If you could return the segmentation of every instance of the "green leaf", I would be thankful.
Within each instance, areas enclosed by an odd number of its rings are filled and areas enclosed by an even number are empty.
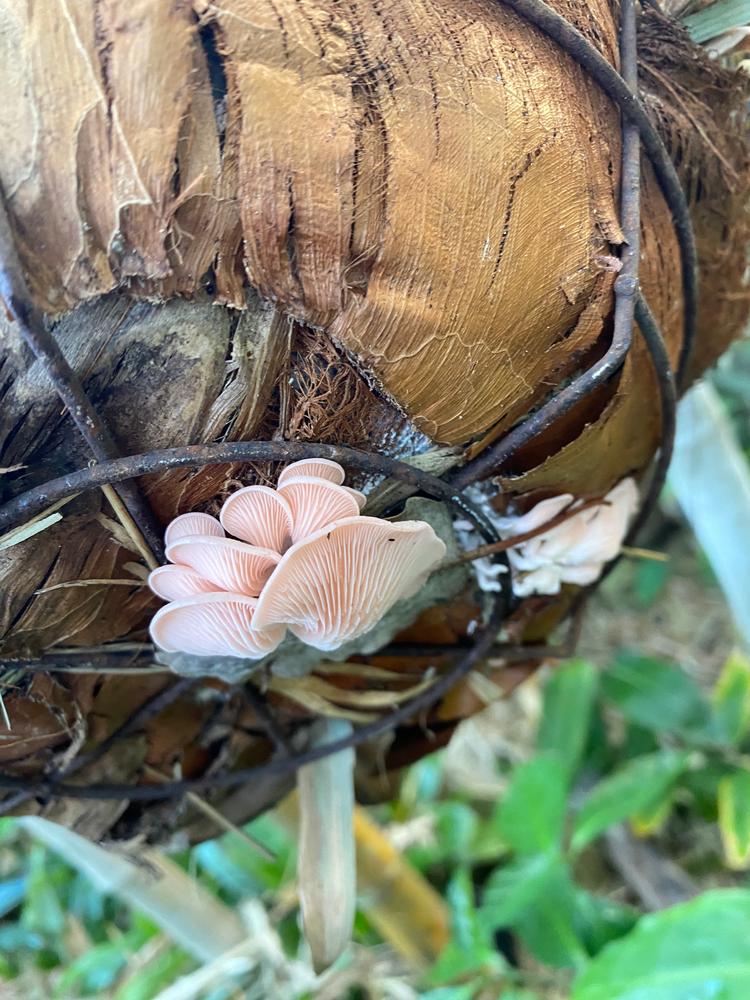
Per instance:
[[[742,26],[750,22],[750,0],[716,0],[703,9],[682,19],[684,25],[695,42],[702,43],[711,39],[735,27]]]
[[[645,837],[653,835],[662,829],[671,814],[674,802],[672,793],[668,793],[660,800],[656,800],[632,815],[630,821],[634,833],[639,837]]]
[[[750,730],[750,659],[739,651],[734,651],[727,659],[712,691],[713,726],[718,738],[736,746],[741,743]]]
[[[587,955],[580,933],[577,894],[567,863],[556,853],[525,859],[496,870],[489,878],[480,915],[492,928],[511,927],[519,935],[527,949],[540,961],[558,967],[578,967],[586,961]]]
[[[535,904],[555,876],[561,861],[557,853],[547,853],[522,858],[499,867],[492,872],[486,883],[481,906],[479,910],[480,918],[492,931],[513,925],[524,911]]]
[[[575,775],[586,743],[598,681],[596,669],[585,660],[575,660],[552,672],[544,687],[543,711],[537,738],[537,746],[540,751],[555,752],[561,761],[568,780]]]
[[[686,767],[689,754],[682,752],[664,750],[654,754],[637,758],[600,782],[588,796],[576,818],[571,844],[573,851],[579,851],[608,827],[633,815],[651,808],[665,796]]]
[[[427,985],[436,986],[445,985],[470,976],[475,983],[479,976],[497,975],[505,969],[506,964],[501,954],[495,949],[489,928],[480,918],[475,905],[475,894],[470,868],[461,866],[453,875],[448,884],[445,895],[451,911],[452,934],[451,939],[428,974]]]
[[[726,861],[730,868],[741,870],[750,867],[750,771],[739,769],[732,774],[725,777],[719,782],[717,799],[719,827]]]
[[[596,895],[580,888],[576,888],[574,922],[578,936],[590,956],[596,955],[608,943],[623,936],[631,930],[639,918],[639,914],[636,909]]]
[[[164,989],[173,983],[176,978],[187,971],[192,964],[188,956],[179,948],[171,947],[148,962],[129,977],[115,993],[115,1000],[151,1000]]]
[[[501,955],[491,946],[477,947],[473,949],[463,948],[452,938],[442,951],[438,959],[425,978],[425,985],[437,987],[446,986],[457,981],[469,979],[477,985],[479,977],[498,975],[504,970],[505,965]]]
[[[631,933],[607,946],[575,980],[571,1000],[747,1000],[750,994],[750,890],[719,890],[707,892],[688,902],[642,918]]]
[[[561,859],[551,870],[543,891],[534,904],[520,914],[515,924],[515,928],[526,947],[540,962],[557,967],[580,967],[587,961],[588,956],[578,931],[577,922],[576,892],[568,866]]]
[[[680,787],[685,790],[689,798],[692,812],[697,816],[711,823],[715,823],[717,819],[717,802],[718,788],[721,780],[732,772],[733,768],[725,762],[715,757],[707,756],[700,767],[686,771],[680,782]]]
[[[500,835],[515,852],[522,855],[532,855],[546,851],[559,843],[562,835],[566,806],[567,775],[560,760],[552,755],[536,757],[516,768],[503,798],[496,810],[492,821]]]
[[[473,949],[478,942],[487,943],[487,937],[477,917],[474,894],[474,888],[469,869],[464,866],[455,871],[447,886],[445,897],[450,908],[453,937],[460,946],[467,949]]]
[[[53,864],[46,850],[39,845],[33,845],[29,853],[28,879],[27,892],[23,908],[21,922],[27,930],[36,931],[54,940],[62,935],[66,922],[65,913],[53,880],[50,876]]]
[[[628,721],[655,732],[674,731],[690,737],[705,736],[710,713],[709,708],[696,684],[679,668],[654,659],[622,653],[601,677],[603,698],[613,703]]]
[[[114,983],[127,961],[120,943],[105,942],[89,950],[69,964],[56,982],[55,995],[59,997],[82,996],[99,996]]]
[[[436,802],[429,810],[435,825],[435,839],[428,845],[411,847],[407,852],[408,860],[421,870],[440,863],[451,862],[455,863],[470,860],[473,856],[473,848],[479,825],[477,814],[469,805],[458,801]]]

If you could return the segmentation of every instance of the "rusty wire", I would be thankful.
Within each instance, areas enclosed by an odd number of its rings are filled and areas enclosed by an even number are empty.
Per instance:
[[[696,258],[688,205],[666,149],[637,96],[635,0],[622,0],[621,48],[623,76],[573,27],[541,0],[500,0],[553,39],[581,65],[620,108],[623,118],[621,218],[626,240],[622,255],[623,266],[615,284],[616,301],[614,335],[606,356],[497,443],[445,481],[393,459],[340,446],[292,442],[242,442],[189,446],[122,458],[112,455],[111,439],[98,454],[90,439],[92,410],[95,426],[106,431],[69,366],[53,363],[59,350],[49,334],[33,343],[27,336],[29,310],[12,309],[31,345],[100,462],[93,467],[68,474],[23,493],[0,509],[0,528],[12,526],[61,498],[117,482],[124,499],[128,495],[126,485],[138,476],[171,469],[241,461],[291,461],[311,457],[325,457],[361,471],[394,478],[449,504],[469,517],[488,544],[498,540],[493,526],[462,492],[467,484],[490,476],[501,463],[620,369],[631,346],[634,315],[652,360],[659,388],[662,426],[661,447],[646,497],[628,538],[639,530],[659,495],[671,454],[675,419],[675,380],[661,333],[638,287],[638,246],[640,227],[640,146],[642,142],[672,213],[682,255],[685,328],[679,372],[684,373],[694,335],[697,299]],[[0,787],[20,793],[0,805],[0,812],[30,796],[157,801],[209,789],[228,788],[256,779],[290,773],[303,765],[376,737],[430,708],[480,661],[494,655],[510,659],[555,656],[555,650],[548,647],[498,645],[495,640],[513,602],[509,572],[504,573],[485,626],[479,630],[470,647],[410,646],[409,655],[458,657],[458,661],[427,689],[370,724],[358,727],[350,736],[295,755],[285,753],[265,764],[238,771],[152,785],[102,783],[79,785],[64,780],[75,772],[56,772],[30,784],[28,778],[0,773]],[[123,732],[131,732],[136,723],[131,719],[96,750],[97,758],[112,747]],[[150,543],[149,511],[130,509]],[[0,292],[13,303],[13,287],[5,270]],[[583,600],[578,600],[573,622],[579,622]],[[86,417],[83,421],[76,419],[76,406]],[[382,655],[403,648],[387,646]],[[8,665],[23,668],[21,660]]]

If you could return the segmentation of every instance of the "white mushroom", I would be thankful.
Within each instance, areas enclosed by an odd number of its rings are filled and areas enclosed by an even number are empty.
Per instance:
[[[190,536],[180,539],[167,547],[166,556],[172,562],[189,567],[202,577],[226,591],[256,597],[281,557],[278,553],[270,549],[256,547],[233,539],[202,536]]]
[[[329,524],[342,519],[358,515],[360,510],[358,500],[345,487],[314,477],[306,476],[287,479],[278,491],[291,508],[293,520],[292,541],[296,543]]]
[[[258,660],[273,651],[283,638],[286,629],[281,625],[259,630],[254,625],[253,620],[257,604],[257,599],[234,593],[213,593],[193,597],[168,604],[161,608],[151,621],[150,632],[155,645],[168,652],[181,652],[201,656],[227,656]]]
[[[305,459],[292,463],[284,468],[279,475],[277,484],[280,489],[289,479],[301,477],[310,477],[327,480],[339,486],[344,482],[345,476],[344,469],[336,462],[321,458],[316,459]]]
[[[256,611],[256,627],[265,628],[283,623],[301,640],[321,650],[331,650],[370,630],[397,601],[416,592],[445,554],[445,546],[428,523],[416,521],[390,523],[378,518],[355,516],[331,524],[292,546],[281,560],[264,587]]]
[[[618,555],[638,503],[638,490],[633,478],[626,478],[608,493],[601,504],[580,510],[555,527],[509,549],[508,556],[513,572],[513,590],[519,596],[538,594],[552,595],[559,593],[563,583],[585,586],[598,580],[606,563]],[[542,501],[523,516],[497,519],[496,523],[503,538],[510,538],[542,526],[569,506],[573,499],[570,493]],[[581,504],[577,500],[572,509]]]
[[[252,545],[274,550],[281,553],[291,544],[293,520],[291,507],[281,494],[268,486],[254,485],[239,490],[231,495],[223,505],[220,515],[220,520],[226,532]]]
[[[199,535],[208,536],[223,537],[225,533],[218,519],[205,513],[197,512],[190,512],[178,516],[167,526],[164,536],[164,542],[167,547],[181,538],[188,536],[195,536]]]
[[[360,512],[363,509],[367,501],[367,496],[359,490],[346,486],[340,487],[350,494],[357,501]]]
[[[203,593],[217,592],[222,589],[204,578],[186,566],[174,565],[166,565],[155,568],[149,575],[148,582],[151,590],[158,596],[167,601],[179,600]]]

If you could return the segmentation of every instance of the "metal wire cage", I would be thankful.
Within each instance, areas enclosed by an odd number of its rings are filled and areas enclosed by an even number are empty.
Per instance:
[[[466,495],[466,487],[490,477],[505,461],[621,370],[633,342],[635,321],[648,351],[658,383],[661,413],[661,443],[640,510],[630,530],[628,542],[638,534],[658,498],[666,476],[673,445],[677,386],[684,377],[695,333],[697,301],[697,259],[688,203],[666,148],[645,111],[638,94],[636,0],[621,0],[620,74],[581,33],[541,0],[501,0],[575,59],[622,112],[621,225],[625,238],[615,290],[614,332],[606,354],[484,452],[448,477],[439,478],[382,455],[329,444],[260,441],[191,445],[120,458],[108,430],[30,300],[4,209],[0,203],[0,292],[27,345],[41,363],[89,447],[94,461],[89,467],[49,481],[16,497],[0,509],[0,531],[15,526],[69,495],[111,486],[156,559],[162,558],[161,531],[135,483],[136,477],[174,469],[253,461],[285,462],[314,457],[326,457],[354,470],[386,476],[445,503],[469,519],[488,545],[500,543],[494,527]],[[85,758],[30,783],[28,779],[0,772],[0,788],[13,793],[0,804],[0,812],[12,810],[31,797],[62,797],[140,801],[165,800],[208,789],[228,789],[252,780],[291,773],[302,765],[382,735],[434,705],[491,652],[513,656],[520,648],[497,645],[497,635],[514,604],[509,573],[503,574],[486,621],[450,667],[427,688],[371,723],[358,726],[350,736],[295,754],[285,748],[266,763],[251,768],[151,785],[102,783],[84,784],[68,780],[83,766],[101,757],[117,742],[186,690],[193,680],[180,679],[150,701]],[[650,161],[673,220],[681,255],[684,305],[684,331],[678,372],[673,372],[661,332],[638,285],[641,150]],[[29,671],[54,668],[43,661],[0,660],[0,666]],[[273,721],[266,704],[257,704],[258,714],[276,744]],[[529,659],[551,655],[548,647],[523,646],[519,651]],[[582,606],[587,590],[576,601]],[[505,560],[501,551],[492,558]]]

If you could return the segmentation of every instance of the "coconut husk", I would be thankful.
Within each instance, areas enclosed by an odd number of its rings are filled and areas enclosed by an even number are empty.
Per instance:
[[[493,0],[392,0],[387,4],[235,0],[152,3],[147,0],[91,0],[71,6],[0,1],[0,88],[15,97],[7,103],[0,181],[30,292],[123,454],[188,443],[272,438],[345,443],[399,457],[433,453],[441,471],[476,455],[606,349],[612,330],[614,257],[623,243],[617,212],[621,128],[617,111],[576,63],[509,9]],[[709,61],[676,24],[649,8],[640,19],[641,82],[646,106],[673,154],[690,199],[701,257],[702,301],[692,375],[697,375],[740,330],[748,307],[742,280],[748,228],[746,143],[736,124],[744,103],[739,78]],[[65,504],[62,521],[1,552],[0,656],[34,658],[53,648],[142,640],[156,602],[148,596],[131,542],[102,494],[86,494]],[[497,471],[521,505],[540,493],[604,491],[623,476],[644,470],[660,440],[658,393],[646,350],[638,337],[621,373]],[[4,695],[15,728],[5,766],[30,775],[61,767],[124,725],[168,678],[139,684],[104,674],[91,686],[61,674],[41,680],[20,674]],[[192,688],[95,763],[100,775],[144,780],[145,767],[194,775],[264,758],[272,745],[252,704],[217,683],[213,702]],[[5,498],[89,462],[90,456],[37,361],[33,363],[13,324],[0,313],[0,456],[0,492]],[[644,165],[641,281],[675,363],[682,346],[680,255],[668,211],[648,164]],[[162,524],[185,509],[214,509],[235,485],[272,479],[271,467],[234,465],[148,476],[140,484]],[[617,64],[617,4],[558,0],[553,4],[612,62]],[[174,809],[78,807],[84,825],[125,836],[147,824],[155,840],[175,821]],[[269,696],[288,732],[301,740],[311,712],[279,693]],[[466,687],[432,714],[444,735],[477,700]],[[454,601],[449,643],[464,640],[477,612],[475,593]],[[424,612],[406,635],[413,641],[442,642],[441,611]],[[564,613],[566,602],[547,601],[518,620],[517,636]],[[237,816],[263,808],[281,786],[234,798]],[[423,738],[404,728],[391,744],[391,760],[404,761]],[[71,703],[53,727],[45,707],[56,699]]]

